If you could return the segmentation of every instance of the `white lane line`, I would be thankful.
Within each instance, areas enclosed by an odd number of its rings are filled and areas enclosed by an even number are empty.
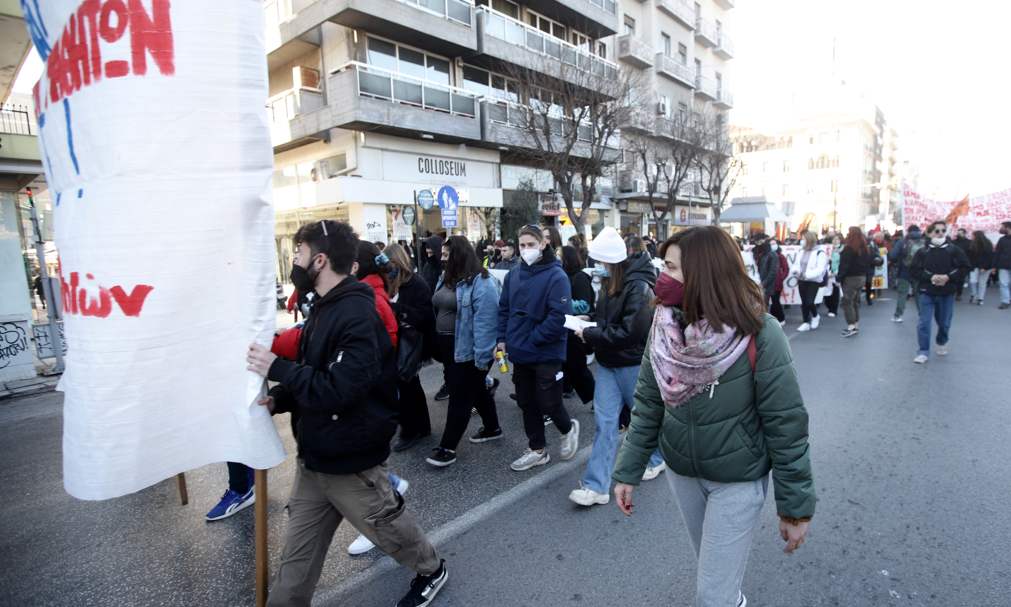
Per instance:
[[[517,502],[545,485],[550,483],[576,468],[585,466],[592,450],[592,445],[579,450],[571,460],[557,464],[501,494],[475,507],[426,535],[433,546],[438,547],[459,536],[499,511]],[[399,564],[387,556],[365,570],[329,587],[317,592],[312,602],[314,606],[320,607],[339,603],[341,598],[397,568]],[[452,563],[447,562],[448,567],[452,567]]]

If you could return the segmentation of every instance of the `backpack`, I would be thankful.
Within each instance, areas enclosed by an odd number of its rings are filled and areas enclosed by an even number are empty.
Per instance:
[[[924,240],[922,239],[907,240],[905,247],[905,250],[903,258],[903,264],[906,269],[910,269],[915,254],[925,246]]]

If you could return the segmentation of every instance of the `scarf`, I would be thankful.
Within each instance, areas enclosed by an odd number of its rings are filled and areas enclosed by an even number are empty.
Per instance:
[[[742,336],[733,328],[724,326],[724,333],[716,333],[705,319],[694,325],[690,325],[682,332],[679,321],[682,317],[681,311],[673,307],[659,306],[654,317],[650,361],[664,402],[673,408],[677,408],[701,393],[731,367],[747,349],[750,336]]]

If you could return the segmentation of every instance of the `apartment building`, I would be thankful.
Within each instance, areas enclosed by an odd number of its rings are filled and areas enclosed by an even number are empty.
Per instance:
[[[760,127],[730,126],[730,135],[735,154],[743,161],[743,168],[735,186],[734,197],[761,196],[782,202],[782,210],[792,218],[792,228],[812,226],[821,231],[830,227],[846,228],[851,225],[872,228],[879,223],[890,224],[898,161],[898,132],[888,127],[883,112],[865,95],[842,84],[793,93],[788,103],[792,104],[792,118],[783,124]]]
[[[734,0],[704,0],[700,2],[687,2],[680,0],[655,0],[651,2],[621,2],[621,31],[616,39],[617,60],[642,71],[653,99],[648,100],[658,119],[670,119],[679,114],[707,112],[723,115],[734,106],[729,77],[729,62],[734,56],[730,10],[734,8]],[[629,166],[618,178],[617,204],[620,209],[622,231],[644,233],[669,234],[688,225],[710,224],[712,215],[697,183],[701,178],[696,171],[693,181],[683,185],[678,197],[685,205],[677,205],[667,223],[658,230],[653,221],[648,199],[644,194],[645,180]],[[663,129],[648,121],[645,125],[628,125],[640,134],[659,136]]]

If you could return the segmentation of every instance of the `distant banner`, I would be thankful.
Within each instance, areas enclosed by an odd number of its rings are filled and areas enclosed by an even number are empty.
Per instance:
[[[82,499],[106,499],[134,492],[172,476],[213,462],[232,461],[263,469],[279,465],[286,454],[267,409],[256,404],[266,383],[246,368],[245,355],[250,342],[270,345],[275,322],[274,227],[271,187],[273,160],[264,103],[268,95],[263,7],[254,2],[204,2],[196,0],[52,0],[21,3],[27,27],[46,68],[34,90],[46,178],[55,204],[55,238],[60,257],[60,280],[68,361],[58,389],[64,392],[63,480],[68,493]]]
[[[903,180],[902,187],[904,228],[914,224],[924,229],[932,222],[938,220],[945,220],[950,227],[964,228],[970,232],[977,230],[990,234],[997,232],[1000,225],[1003,221],[1011,220],[1011,188],[982,196],[972,197],[967,196],[961,200],[946,202],[932,200],[914,190]]]
[[[779,250],[787,259],[790,269],[790,275],[784,280],[781,298],[781,303],[785,305],[800,305],[801,301],[798,287],[799,277],[793,273],[799,273],[803,247],[799,246],[790,246],[780,245]],[[749,245],[745,247],[742,255],[746,268],[755,282],[761,282],[756,263],[752,252],[753,246]],[[831,294],[831,285],[823,289],[819,289],[815,302],[820,303],[824,297]],[[829,245],[823,245],[818,248],[824,250],[830,259],[833,247]]]

